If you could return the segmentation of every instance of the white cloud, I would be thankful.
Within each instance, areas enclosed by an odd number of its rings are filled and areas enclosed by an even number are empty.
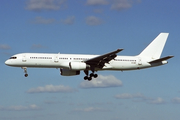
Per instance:
[[[165,104],[166,102],[163,98],[159,97],[155,99],[149,98],[140,93],[133,94],[127,93],[122,93],[124,94],[120,94],[113,96],[117,99],[132,99],[134,103],[135,102],[145,102],[149,104]]]
[[[18,105],[20,106],[14,106],[4,107],[0,107],[0,110],[3,111],[21,111],[28,110],[26,111],[31,110],[38,110],[41,108],[34,104],[31,105],[27,106]]]
[[[126,99],[139,98],[145,98],[143,97],[145,96],[140,93],[134,94],[125,93],[116,95],[115,94],[115,98],[120,99]]]
[[[27,5],[25,8],[28,10],[35,11],[50,10],[56,10],[60,9],[65,2],[67,0],[28,0]]]
[[[39,16],[37,17],[31,21],[31,23],[36,24],[47,24],[60,23],[60,22],[67,25],[71,25],[74,24],[75,18],[75,16],[71,16],[66,18],[66,19],[63,20],[63,19],[60,21],[58,21],[53,18],[49,18],[49,19],[41,17],[42,16]]]
[[[111,7],[111,9],[119,11],[130,8],[131,6],[132,8],[132,0],[113,0]]]
[[[107,5],[108,4],[107,0],[87,0],[87,3],[85,4],[90,5],[96,5],[94,6],[99,5]]]
[[[180,97],[175,97],[177,98],[173,98],[172,101],[172,102],[176,104],[180,104]]]
[[[0,44],[0,49],[5,50],[11,49],[12,48],[8,45],[4,44]]]
[[[122,81],[119,80],[113,76],[112,75],[106,76],[99,75],[98,78],[96,78],[91,81],[84,81],[80,83],[80,87],[83,88],[97,88],[112,87],[117,87],[122,86]]]
[[[56,86],[52,85],[47,85],[43,87],[32,88],[27,91],[27,93],[59,93],[57,92],[66,93],[78,91],[68,86],[60,85]]]
[[[56,20],[52,18],[48,19],[46,19],[42,17],[39,16],[37,17],[33,20],[32,21],[33,24],[51,24],[55,22],[56,22]]]
[[[160,97],[157,98],[152,100],[147,103],[154,104],[162,104],[166,103],[165,100],[164,100]]]
[[[99,18],[94,16],[90,16],[86,18],[86,24],[88,25],[92,25],[93,26],[102,24],[103,21]]]
[[[77,108],[72,111],[79,112],[91,112],[104,111],[109,111],[106,109],[95,107],[89,107],[87,108],[83,108],[83,109],[81,108]]]
[[[70,25],[74,24],[75,18],[75,16],[71,16],[71,17],[66,18],[68,19],[62,20],[62,24],[63,23],[67,25]]]

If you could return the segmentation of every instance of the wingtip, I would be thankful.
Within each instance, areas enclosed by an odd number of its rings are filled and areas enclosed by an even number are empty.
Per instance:
[[[122,51],[124,49],[117,49],[118,52]]]
[[[168,57],[172,58],[175,56],[171,55]]]

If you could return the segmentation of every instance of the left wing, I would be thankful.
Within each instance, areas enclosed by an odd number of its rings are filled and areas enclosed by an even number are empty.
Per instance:
[[[118,49],[114,51],[103,55],[98,56],[94,58],[92,58],[88,60],[84,61],[85,63],[90,65],[91,66],[101,68],[106,64],[104,63],[109,63],[109,61],[111,61],[113,59],[117,56],[116,54],[124,49]]]

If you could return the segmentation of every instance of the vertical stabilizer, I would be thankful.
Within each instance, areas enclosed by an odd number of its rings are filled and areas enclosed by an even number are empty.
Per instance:
[[[165,44],[168,36],[170,34],[168,33],[161,33],[146,47],[139,55],[139,56],[150,57],[154,59],[159,59],[163,50]]]

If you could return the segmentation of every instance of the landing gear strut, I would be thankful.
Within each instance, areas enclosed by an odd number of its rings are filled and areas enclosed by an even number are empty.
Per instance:
[[[27,71],[27,67],[23,67],[21,68],[25,70],[24,71],[25,75],[23,76],[27,77],[28,76]]]
[[[87,70],[86,70],[83,72],[87,75],[84,77],[84,81],[85,80],[91,81],[92,79],[92,77],[97,78],[98,76],[96,73],[95,75],[93,70],[92,72],[89,76],[88,78],[89,71]]]

